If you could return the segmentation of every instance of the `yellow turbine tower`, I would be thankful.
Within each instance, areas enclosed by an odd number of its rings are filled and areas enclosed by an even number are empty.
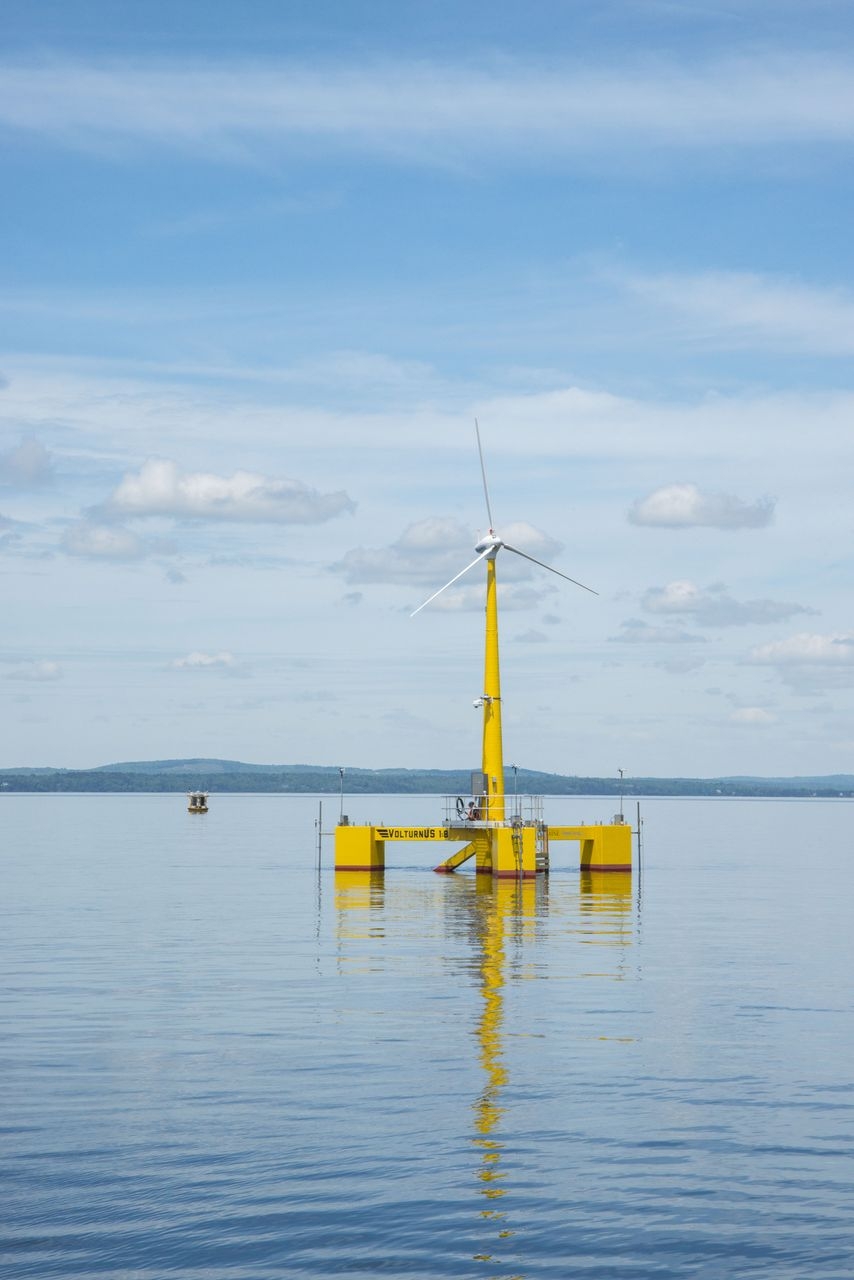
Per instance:
[[[504,773],[501,710],[498,612],[496,563],[498,553],[503,549],[521,557],[595,595],[594,590],[513,546],[496,535],[488,487],[478,423],[475,419],[475,425],[483,486],[489,523],[489,534],[475,545],[478,556],[458,574],[431,596],[412,613],[413,617],[482,561],[486,561],[486,598],[484,688],[483,698],[476,700],[483,705],[482,769],[485,779],[484,820],[503,823],[505,816]]]
[[[505,790],[502,732],[496,561],[500,551],[506,550],[595,595],[596,591],[503,540],[495,531],[478,424],[474,422],[490,532],[475,545],[476,558],[414,610],[413,617],[479,564],[486,562],[485,648],[483,693],[474,704],[482,707],[483,717],[481,786],[475,789],[467,812],[458,799],[456,819],[450,814],[436,827],[379,827],[339,825],[336,831],[336,867],[343,870],[375,870],[384,866],[384,843],[395,840],[466,841],[465,845],[435,868],[438,872],[452,872],[474,855],[478,871],[501,877],[529,877],[548,869],[549,840],[577,840],[581,844],[581,867],[625,871],[631,869],[631,829],[621,821],[605,826],[549,827],[543,822],[541,798],[535,798],[526,819],[517,811],[508,817]]]

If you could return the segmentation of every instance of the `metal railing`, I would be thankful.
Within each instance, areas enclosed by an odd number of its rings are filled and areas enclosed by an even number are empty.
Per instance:
[[[543,795],[513,794],[490,797],[490,807],[493,814],[503,806],[503,824],[529,826],[543,824]],[[443,797],[443,823],[447,826],[487,827],[496,825],[496,819],[489,820],[486,816],[487,811],[484,797],[465,795],[448,795]]]

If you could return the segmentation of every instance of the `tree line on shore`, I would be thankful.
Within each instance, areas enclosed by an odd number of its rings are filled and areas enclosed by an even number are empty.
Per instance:
[[[156,766],[78,770],[0,770],[0,790],[6,793],[141,793],[203,791],[224,793],[299,794],[338,794],[342,787],[341,773],[338,768],[302,766],[277,768],[269,765],[256,769],[243,765],[233,771],[214,761],[177,767],[158,770]],[[782,797],[851,797],[854,793],[854,779],[847,777],[774,779],[754,778],[627,778],[567,776],[519,769],[515,778],[509,772],[505,783],[508,794],[572,795]],[[384,770],[346,769],[343,777],[344,794],[469,794],[472,773],[460,770]]]

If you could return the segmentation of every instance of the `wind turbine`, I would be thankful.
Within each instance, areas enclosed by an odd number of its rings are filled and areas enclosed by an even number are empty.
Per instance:
[[[476,558],[412,612],[413,617],[482,561],[486,561],[487,580],[485,633],[484,694],[474,703],[483,707],[482,771],[484,776],[485,793],[481,802],[481,817],[488,822],[503,822],[505,818],[504,776],[501,713],[496,563],[498,553],[503,549],[521,557],[593,594],[598,595],[593,589],[509,544],[496,534],[494,525],[478,422],[474,419],[484,494],[489,522],[489,533],[475,545]]]

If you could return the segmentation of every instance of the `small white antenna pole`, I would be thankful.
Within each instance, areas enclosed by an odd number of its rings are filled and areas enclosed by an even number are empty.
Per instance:
[[[489,532],[494,535],[494,524],[489,495],[483,453],[478,421],[475,417],[475,423],[477,442],[486,504],[489,521]]]

